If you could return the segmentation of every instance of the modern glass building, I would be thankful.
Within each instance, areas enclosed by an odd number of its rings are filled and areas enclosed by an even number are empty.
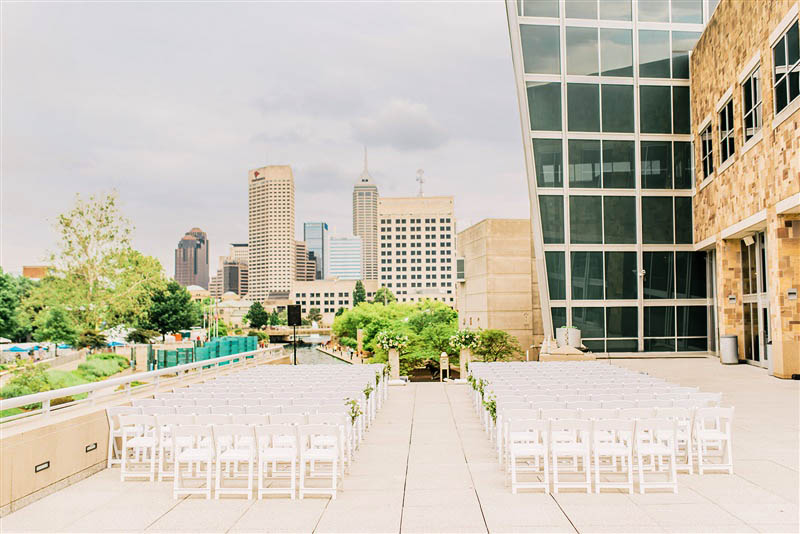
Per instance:
[[[706,352],[715,341],[709,326],[714,323],[705,252],[696,252],[693,243],[692,188],[692,133],[690,107],[689,54],[717,2],[713,0],[506,0],[531,203],[533,248],[544,330],[552,336],[556,327],[570,325],[581,328],[585,345],[595,352],[622,353],[653,352]]]
[[[307,245],[309,256],[316,264],[315,275],[315,280],[321,280],[326,278],[325,267],[325,257],[328,239],[328,225],[324,222],[306,222],[304,225],[304,240]]]
[[[362,266],[362,241],[360,237],[331,237],[329,241],[328,257],[326,269],[328,278],[337,278],[343,280],[361,280],[363,275]]]

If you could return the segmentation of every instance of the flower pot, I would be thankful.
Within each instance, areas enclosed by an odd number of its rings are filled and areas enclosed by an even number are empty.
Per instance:
[[[582,345],[581,331],[576,328],[561,327],[556,330],[557,343],[559,347],[565,347],[567,346],[575,348],[580,348]]]
[[[460,351],[460,379],[466,379],[468,372],[467,368],[468,364],[471,360],[471,350],[468,348],[461,348]]]

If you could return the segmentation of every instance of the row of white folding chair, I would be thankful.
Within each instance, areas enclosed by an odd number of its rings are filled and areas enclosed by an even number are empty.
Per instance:
[[[269,398],[263,399],[253,398],[231,399],[222,399],[211,397],[192,399],[193,398],[174,399],[168,399],[158,402],[162,399],[142,399],[134,402],[136,406],[160,407],[158,406],[175,407],[195,406],[228,407],[273,406],[315,406],[320,404],[341,403],[344,401],[344,397],[332,397],[308,399]]]
[[[503,402],[546,402],[550,401],[567,402],[598,402],[623,400],[634,401],[657,400],[683,400],[696,397],[698,395],[705,395],[700,398],[711,398],[715,396],[714,394],[693,394],[687,393],[665,394],[650,394],[646,393],[622,394],[603,394],[591,395],[557,394],[517,395],[497,393],[490,393],[497,400]]]

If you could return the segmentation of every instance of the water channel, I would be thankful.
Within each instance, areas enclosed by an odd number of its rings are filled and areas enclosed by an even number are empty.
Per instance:
[[[317,350],[314,345],[303,344],[297,346],[297,364],[341,364],[346,365],[347,363],[339,359],[327,355]],[[292,355],[292,344],[288,343],[283,345],[286,352],[291,358]],[[326,335],[313,341],[323,343],[329,339]]]

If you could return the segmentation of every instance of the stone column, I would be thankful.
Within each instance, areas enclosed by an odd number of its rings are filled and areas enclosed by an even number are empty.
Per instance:
[[[461,348],[460,351],[460,379],[466,379],[468,372],[467,366],[471,359],[471,350],[468,348]]]
[[[361,354],[363,350],[363,339],[364,333],[363,329],[358,329],[357,332],[357,350],[358,354]]]
[[[399,379],[400,375],[399,366],[400,368],[399,357],[399,351],[396,349],[389,349],[388,353],[388,357],[390,368],[390,379]]]

